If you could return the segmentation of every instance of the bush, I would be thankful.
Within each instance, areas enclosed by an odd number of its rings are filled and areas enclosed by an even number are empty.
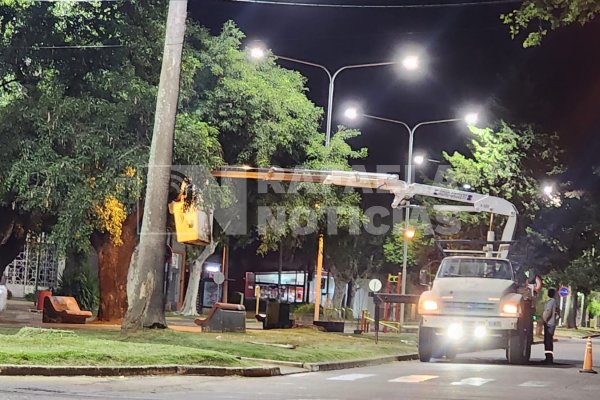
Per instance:
[[[58,287],[56,291],[56,295],[63,296],[71,296],[75,298],[79,304],[82,310],[95,310],[99,304],[99,290],[97,278],[87,265],[73,270],[66,270],[59,279],[58,283]]]
[[[29,293],[25,294],[24,299],[27,301],[33,302],[37,301],[37,292],[31,292],[33,293]]]
[[[303,304],[296,307],[295,308],[293,312],[294,315],[307,314],[314,314],[315,305],[313,304]]]
[[[592,299],[588,305],[588,313],[595,317],[596,317],[600,316],[600,301],[593,299]]]

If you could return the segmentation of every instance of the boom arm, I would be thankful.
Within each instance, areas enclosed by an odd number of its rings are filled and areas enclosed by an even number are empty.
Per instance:
[[[422,184],[409,184],[399,179],[398,175],[392,174],[373,173],[354,171],[329,171],[302,169],[288,169],[275,167],[267,168],[235,167],[225,167],[221,169],[213,171],[213,176],[217,177],[251,179],[269,181],[308,182],[339,186],[376,189],[391,192],[395,197],[391,207],[395,208],[417,195],[425,196],[471,204],[467,206],[439,205],[434,208],[441,211],[488,212],[507,216],[507,222],[502,235],[502,241],[512,241],[516,225],[517,211],[515,205],[504,199],[487,195]]]

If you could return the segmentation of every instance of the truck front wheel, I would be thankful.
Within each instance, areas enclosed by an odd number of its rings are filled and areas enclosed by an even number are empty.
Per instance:
[[[418,348],[419,358],[421,362],[429,362],[433,355],[434,341],[435,334],[432,328],[423,327],[421,324],[419,327],[419,331]]]
[[[507,351],[506,351],[509,364],[523,364],[527,362],[529,357],[530,347],[531,343],[529,342],[527,332],[521,331],[511,332],[509,335]]]

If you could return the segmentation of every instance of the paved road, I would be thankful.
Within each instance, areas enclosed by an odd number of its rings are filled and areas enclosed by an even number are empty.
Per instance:
[[[373,367],[318,373],[307,373],[270,378],[155,377],[143,378],[75,378],[0,377],[0,399],[14,400],[33,399],[148,399],[283,400],[339,400],[442,399],[516,399],[518,395],[531,399],[560,399],[597,398],[600,391],[600,375],[579,374],[585,345],[583,340],[560,341],[556,346],[556,356],[561,365],[549,366],[534,363],[527,366],[510,366],[506,364],[502,350],[460,355],[454,362],[440,361],[430,363],[410,362],[395,363]],[[595,369],[600,371],[600,340],[595,340],[594,346]],[[543,348],[535,345],[532,358],[538,360],[543,357]]]

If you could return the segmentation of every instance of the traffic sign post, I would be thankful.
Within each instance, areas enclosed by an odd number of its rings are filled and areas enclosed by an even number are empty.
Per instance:
[[[382,289],[382,284],[380,280],[376,279],[372,279],[369,283],[369,289],[373,292],[377,292]]]

